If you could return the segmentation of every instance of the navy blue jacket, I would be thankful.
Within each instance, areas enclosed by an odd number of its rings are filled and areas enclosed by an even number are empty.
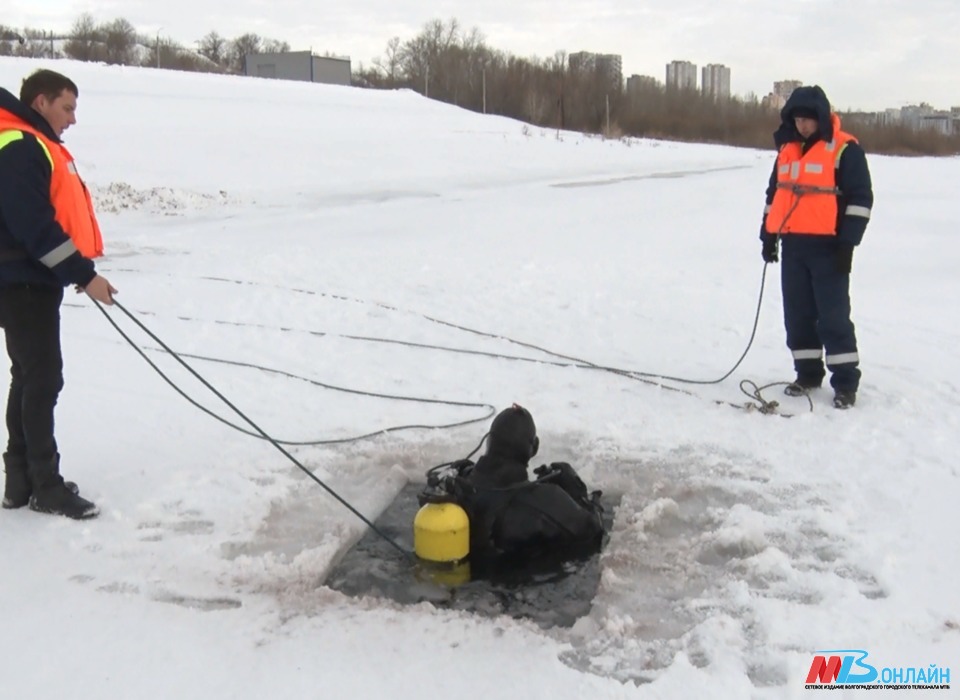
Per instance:
[[[858,246],[864,235],[868,219],[862,216],[847,216],[843,214],[849,205],[871,209],[873,204],[872,182],[865,154],[861,146],[850,141],[841,154],[836,173],[836,183],[839,190],[838,207],[837,236],[809,235],[792,233],[782,237],[783,250],[787,254],[792,249],[834,248],[838,245]],[[778,149],[788,142],[803,142],[803,138],[796,129],[793,118],[793,111],[799,109],[815,112],[819,122],[819,132],[811,136],[803,145],[804,153],[819,140],[830,141],[833,137],[830,103],[820,86],[804,86],[795,89],[781,111],[781,125],[774,134],[774,142]],[[766,193],[766,202],[768,206],[772,203],[777,187],[777,168],[775,162]],[[766,242],[774,240],[774,232],[767,232],[765,226],[761,226],[760,238]]]
[[[24,133],[22,139],[13,140],[0,147],[0,286],[23,284],[44,284],[54,286],[77,284],[84,287],[96,276],[94,263],[76,251],[50,268],[39,261],[70,239],[55,218],[55,211],[50,199],[52,167],[41,145],[33,134]],[[0,88],[0,108],[22,119],[54,142],[61,141],[40,114],[25,105],[7,90]]]

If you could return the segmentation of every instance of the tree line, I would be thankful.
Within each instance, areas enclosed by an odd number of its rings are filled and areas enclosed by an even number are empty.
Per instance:
[[[562,50],[545,59],[520,57],[488,47],[478,29],[463,31],[457,20],[428,22],[418,35],[404,42],[396,36],[388,41],[384,53],[368,68],[354,72],[355,83],[374,88],[407,88],[471,110],[512,117],[540,126],[602,134],[608,137],[632,136],[772,149],[772,132],[779,124],[779,113],[762,105],[755,95],[718,99],[695,90],[674,90],[656,81],[638,81],[627,90],[620,77],[603,64],[576,68]],[[951,155],[960,153],[960,134],[945,135],[933,130],[879,123],[874,115],[840,112],[844,127],[854,133],[867,151],[894,155]]]
[[[609,138],[630,136],[764,148],[772,147],[772,131],[778,124],[778,113],[763,106],[754,94],[717,99],[694,90],[674,90],[656,81],[639,81],[626,89],[620,76],[604,65],[575,66],[563,50],[547,58],[521,57],[489,47],[479,29],[464,30],[455,18],[445,22],[438,19],[426,23],[419,34],[405,41],[393,36],[387,43],[384,53],[367,67],[359,65],[353,73],[354,86],[376,89],[410,89],[429,97],[475,111],[511,117],[541,127],[601,134]],[[89,13],[77,18],[66,37],[27,29],[21,34],[0,24],[0,55],[62,57],[124,65],[160,66],[169,69],[242,74],[245,54],[288,51],[290,44],[248,33],[229,40],[212,30],[196,42],[193,50],[165,37],[139,34],[125,18],[97,24]],[[960,134],[945,135],[933,130],[879,123],[873,115],[841,113],[845,129],[852,131],[869,152],[902,155],[951,155],[960,153]]]
[[[291,46],[286,42],[265,38],[249,32],[229,40],[213,30],[195,42],[196,49],[188,48],[169,37],[139,33],[129,21],[123,18],[97,23],[89,13],[83,13],[73,24],[67,33],[62,35],[29,29],[18,32],[12,28],[0,24],[0,56],[7,55],[37,58],[64,58],[117,65],[134,65],[187,71],[243,74],[245,54],[289,51]]]

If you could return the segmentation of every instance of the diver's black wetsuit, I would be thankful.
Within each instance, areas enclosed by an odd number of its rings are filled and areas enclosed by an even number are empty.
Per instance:
[[[527,472],[529,460],[536,454],[539,444],[533,419],[525,409],[515,405],[499,414],[492,424],[486,454],[475,463],[463,462],[457,463],[458,475],[451,484],[456,500],[468,513],[470,520],[471,567],[476,569],[512,567],[537,562],[559,562],[588,555],[599,550],[604,530],[598,490],[590,494],[570,464],[559,462],[537,468],[535,481],[530,481]]]

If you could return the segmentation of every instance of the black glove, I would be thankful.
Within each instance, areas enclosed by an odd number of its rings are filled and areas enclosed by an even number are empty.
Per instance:
[[[556,463],[549,465],[544,464],[534,470],[534,474],[540,479],[546,479],[560,475],[559,474],[559,469],[554,466]]]
[[[586,486],[569,463],[561,462],[553,462],[549,466],[543,465],[533,471],[538,477],[538,481],[554,483],[559,486],[576,500],[587,498]]]
[[[852,261],[854,246],[844,244],[840,244],[837,249],[835,255],[836,271],[841,274],[850,274],[852,269]]]
[[[762,257],[765,263],[777,263],[779,259],[777,248],[777,242],[775,237],[770,236],[763,239],[762,246]]]

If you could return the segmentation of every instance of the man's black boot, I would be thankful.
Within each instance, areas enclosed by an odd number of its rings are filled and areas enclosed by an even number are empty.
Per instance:
[[[99,508],[94,504],[78,495],[75,484],[65,483],[59,473],[59,454],[52,459],[41,463],[30,463],[29,474],[32,487],[32,494],[29,500],[29,508],[36,512],[61,515],[74,519],[89,519],[99,515]]]
[[[835,408],[843,410],[848,409],[854,406],[856,402],[856,391],[851,391],[837,390],[834,397],[833,404]]]
[[[785,387],[784,392],[787,396],[796,397],[806,395],[810,390],[820,388],[822,384],[823,378],[798,376],[796,379]]]
[[[28,504],[32,490],[28,474],[28,466],[25,457],[9,453],[4,453],[3,457],[5,476],[5,486],[2,507],[6,509],[13,509],[20,508]]]
[[[32,487],[29,476],[28,463],[25,456],[11,453],[4,453],[3,458],[6,477],[2,508],[7,509],[17,509],[28,505],[32,494]],[[74,494],[77,494],[79,490],[77,484],[67,480],[64,484],[66,488]],[[57,455],[57,470],[59,473],[59,455]]]

